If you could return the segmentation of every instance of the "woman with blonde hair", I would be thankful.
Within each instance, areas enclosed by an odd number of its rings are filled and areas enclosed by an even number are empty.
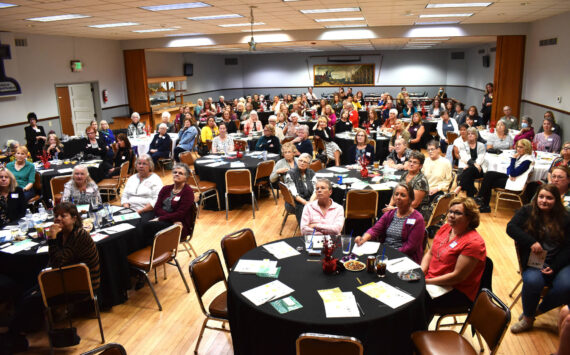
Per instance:
[[[24,146],[19,146],[16,150],[15,156],[15,160],[7,164],[6,168],[13,174],[17,182],[17,185],[23,189],[24,197],[27,202],[29,200],[36,195],[33,189],[33,185],[35,181],[35,167],[33,163],[27,161],[28,153],[28,149]]]
[[[55,133],[49,133],[46,142],[44,146],[43,151],[53,158],[55,158],[56,155],[60,155],[63,151],[63,145]]]
[[[0,228],[1,228],[8,224],[16,221],[23,217],[24,217],[26,209],[26,200],[22,188],[17,186],[16,178],[14,176],[10,171],[2,166],[0,166]]]

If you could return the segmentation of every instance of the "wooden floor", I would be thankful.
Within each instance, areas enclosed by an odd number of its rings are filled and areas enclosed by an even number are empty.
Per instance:
[[[158,284],[155,288],[164,310],[159,312],[149,288],[145,287],[138,291],[129,291],[129,300],[124,304],[114,307],[101,315],[107,342],[116,342],[122,344],[129,354],[192,354],[204,318],[202,314],[193,289],[190,294],[186,293],[183,283],[174,267],[167,267],[169,277],[163,281],[160,271]],[[283,199],[276,206],[271,198],[263,198],[259,203],[260,208],[253,221],[250,205],[244,205],[238,210],[230,211],[230,219],[225,221],[225,212],[203,211],[198,219],[192,243],[198,254],[212,248],[220,251],[220,238],[230,232],[247,227],[253,230],[259,245],[278,239],[282,219]],[[506,206],[496,216],[489,214],[482,215],[482,224],[478,230],[485,240],[488,254],[494,262],[493,290],[508,306],[512,300],[508,294],[519,278],[513,241],[505,233],[506,225],[517,206]],[[555,351],[558,344],[557,325],[558,309],[537,318],[535,330],[517,335],[507,332],[499,350],[498,354],[549,354]],[[96,319],[80,319],[73,321],[82,339],[78,346],[57,350],[55,354],[77,354],[101,345]],[[230,333],[206,330],[199,350],[199,354],[233,354]],[[49,352],[45,331],[28,336],[31,346],[27,354],[44,354]],[[186,252],[181,252],[178,257],[189,283],[188,268],[190,258]],[[292,236],[295,227],[294,218],[290,216],[282,237]],[[515,322],[522,311],[520,301],[513,309],[512,317]],[[171,183],[169,171],[163,182]]]

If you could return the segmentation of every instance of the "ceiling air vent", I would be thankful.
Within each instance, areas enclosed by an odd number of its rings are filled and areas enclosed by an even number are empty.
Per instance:
[[[540,40],[539,42],[539,46],[546,46],[553,45],[557,45],[557,38],[550,38],[552,39],[548,39]]]
[[[15,46],[18,47],[26,47],[28,46],[27,39],[23,38],[21,39],[15,39]]]
[[[225,58],[225,65],[238,65],[238,58],[234,57],[228,57],[230,58]]]
[[[464,58],[464,52],[451,52],[451,59],[454,60],[463,60]]]

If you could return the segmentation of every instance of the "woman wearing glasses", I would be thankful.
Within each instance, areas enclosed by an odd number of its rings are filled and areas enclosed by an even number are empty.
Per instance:
[[[153,218],[154,218],[154,207],[158,198],[158,195],[163,186],[162,180],[157,174],[153,173],[154,165],[152,158],[146,154],[142,154],[136,159],[135,166],[137,173],[128,178],[123,191],[121,199],[121,205],[126,208],[134,209],[141,217],[141,224]]]
[[[289,170],[285,177],[285,182],[295,201],[295,213],[298,223],[300,224],[304,206],[314,199],[315,177],[315,172],[308,168],[312,157],[306,153],[302,153],[297,160],[297,167]]]
[[[26,209],[26,202],[22,188],[17,186],[16,178],[14,176],[10,171],[2,166],[0,166],[0,228],[4,227],[7,224],[14,222],[23,217],[24,217]]]
[[[485,242],[476,229],[479,225],[480,218],[477,206],[473,198],[457,197],[450,202],[447,218],[447,223],[442,226],[435,236],[430,251],[424,255],[421,264],[422,270],[425,274],[426,284],[452,288],[449,292],[436,298],[427,297],[428,315],[428,322],[441,310],[471,305],[477,295],[485,266],[486,254]]]

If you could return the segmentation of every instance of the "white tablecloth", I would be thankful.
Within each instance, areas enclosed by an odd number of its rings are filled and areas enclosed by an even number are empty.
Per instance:
[[[535,162],[533,172],[529,177],[529,181],[533,181],[546,180],[547,178],[549,168],[552,162],[560,154],[541,152],[537,152],[537,156],[535,158]],[[510,163],[510,159],[514,154],[514,150],[507,150],[499,155],[487,153],[484,157],[488,164],[488,171],[495,171],[505,173]]]
[[[129,138],[132,147],[137,147],[138,155],[147,154],[149,150],[150,145],[154,136],[154,133],[150,136],[146,136],[134,138]],[[172,155],[177,144],[178,137],[178,133],[168,133],[173,143],[172,146]]]

